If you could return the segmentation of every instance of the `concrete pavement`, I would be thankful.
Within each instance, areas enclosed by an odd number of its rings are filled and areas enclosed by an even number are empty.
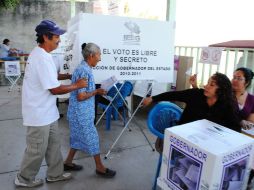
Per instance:
[[[93,158],[79,151],[75,158],[75,162],[84,166],[83,170],[79,172],[73,172],[73,179],[69,181],[46,184],[45,182],[43,186],[28,189],[48,190],[56,190],[54,189],[66,190],[148,190],[152,189],[152,186],[158,159],[158,153],[153,151],[145,138],[141,132],[139,126],[143,129],[149,140],[154,144],[155,138],[148,130],[146,126],[146,120],[148,109],[138,111],[135,117],[136,122],[132,121],[129,126],[131,127],[132,131],[125,130],[123,134],[118,141],[106,160],[102,159],[106,166],[117,171],[115,178],[111,179],[106,179],[96,176],[95,171],[95,166]],[[13,181],[18,170],[19,170],[25,146],[26,127],[22,126],[21,103],[21,95],[15,87],[12,92],[8,92],[8,86],[0,86],[0,167],[0,190],[12,190],[16,189]],[[123,123],[120,121],[112,121],[110,132],[105,130],[105,119],[98,124],[98,130],[100,138],[100,143],[102,158],[104,157],[117,137],[123,129]],[[59,120],[59,124],[61,132],[62,148],[62,152],[64,159],[67,154],[69,149],[69,134],[68,123],[66,119],[67,104],[61,103],[59,108],[61,113],[64,113],[64,117]],[[44,161],[37,178],[45,178],[46,166]],[[26,189],[28,188],[17,188],[20,189]]]

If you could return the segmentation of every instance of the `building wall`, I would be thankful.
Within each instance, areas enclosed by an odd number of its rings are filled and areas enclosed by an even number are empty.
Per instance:
[[[11,43],[11,47],[14,47],[25,51],[29,53],[36,44],[35,28],[41,20],[45,19],[49,19],[54,21],[60,26],[67,29],[67,23],[71,16],[71,6],[70,2],[53,0],[22,0],[20,4],[13,10],[1,10],[0,15],[0,44],[6,38],[10,39]],[[91,3],[80,2],[76,4],[76,14],[80,12],[91,12],[92,8]]]

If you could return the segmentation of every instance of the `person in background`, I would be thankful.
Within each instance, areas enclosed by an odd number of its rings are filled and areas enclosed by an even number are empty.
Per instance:
[[[0,44],[0,59],[6,61],[11,61],[18,60],[18,58],[17,57],[9,56],[13,53],[16,53],[18,50],[14,48],[10,48],[10,40],[8,39],[4,39],[2,44]]]
[[[179,121],[179,124],[182,124],[202,119],[206,119],[214,122],[238,132],[241,132],[240,120],[238,116],[239,114],[239,110],[237,106],[237,102],[232,90],[231,82],[226,75],[217,72],[209,78],[207,85],[205,85],[204,89],[200,89],[196,88],[179,91],[166,92],[155,96],[145,98],[142,105],[147,106],[153,102],[166,101],[180,101],[186,103],[186,106],[183,112]]]
[[[232,87],[237,99],[239,108],[240,110],[240,115],[242,120],[241,124],[244,129],[250,129],[253,125],[254,127],[254,96],[246,91],[251,84],[251,80],[253,79],[254,74],[250,69],[241,67],[241,68],[236,69],[233,74],[233,78],[231,82],[232,83]]]
[[[105,167],[102,162],[100,156],[99,141],[99,137],[96,129],[94,125],[95,109],[95,94],[104,95],[108,92],[101,88],[96,89],[95,84],[94,77],[92,71],[92,67],[95,67],[101,59],[101,51],[98,45],[92,43],[88,43],[82,51],[84,59],[78,66],[73,73],[72,78],[72,83],[74,83],[78,80],[84,78],[88,79],[88,87],[73,91],[70,96],[69,101],[69,105],[68,109],[67,116],[69,122],[70,132],[70,144],[71,148],[67,157],[65,161],[64,167],[66,171],[70,170],[75,171],[81,170],[82,166],[73,163],[73,159],[77,150],[80,150],[88,153],[94,157],[96,168],[96,174],[104,177],[111,178],[115,176],[116,172],[112,170]]]
[[[64,173],[63,166],[63,160],[61,152],[61,141],[58,126],[59,113],[56,104],[56,94],[64,94],[87,86],[87,81],[83,79],[78,80],[74,83],[70,85],[61,85],[57,78],[57,70],[50,52],[57,48],[60,41],[60,35],[64,34],[65,30],[61,29],[53,22],[49,20],[44,20],[35,28],[38,46],[33,49],[28,58],[27,64],[24,77],[22,91],[22,107],[23,125],[27,127],[26,142],[27,146],[25,150],[20,170],[17,174],[14,182],[16,186],[27,187],[35,187],[43,184],[43,179],[35,179],[44,158],[48,167],[46,173],[46,182],[54,182],[71,179],[71,173]]]

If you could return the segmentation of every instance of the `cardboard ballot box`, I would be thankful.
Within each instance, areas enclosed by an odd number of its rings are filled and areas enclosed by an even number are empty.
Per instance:
[[[251,163],[253,160],[254,139],[240,133],[238,133],[222,126],[207,120],[201,120],[166,129],[165,133],[163,154],[160,178],[157,179],[157,183],[162,189],[181,190],[245,190],[250,170]]]

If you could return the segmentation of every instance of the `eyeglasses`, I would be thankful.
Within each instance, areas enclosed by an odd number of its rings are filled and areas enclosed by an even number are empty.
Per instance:
[[[242,77],[233,77],[232,81],[233,80],[242,81],[246,79]]]

